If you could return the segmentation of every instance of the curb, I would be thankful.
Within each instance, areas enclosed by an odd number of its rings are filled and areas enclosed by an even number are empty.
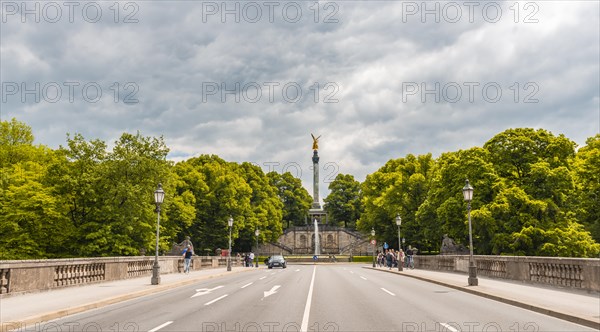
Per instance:
[[[494,295],[471,288],[467,288],[467,286],[459,286],[452,284],[419,276],[403,274],[393,270],[382,270],[368,266],[362,268],[391,273],[432,283],[454,289],[493,300],[525,309],[571,322],[600,330],[600,321],[595,321],[577,316],[567,314],[544,307],[501,297],[501,296]]]
[[[148,295],[165,291],[195,283],[204,280],[220,277],[234,273],[241,273],[251,270],[241,269],[237,271],[230,271],[209,275],[195,277],[191,279],[155,286],[155,287],[112,297],[98,301],[63,309],[30,316],[17,321],[7,322],[0,323],[0,332],[6,332],[18,329],[24,329],[33,324],[52,320],[98,308]]]

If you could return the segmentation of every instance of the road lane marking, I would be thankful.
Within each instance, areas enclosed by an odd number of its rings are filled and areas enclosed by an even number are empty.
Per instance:
[[[387,293],[391,295],[391,296],[395,296],[395,294],[391,292],[384,288],[382,288],[380,289]]]
[[[264,277],[259,278],[259,280],[262,280],[266,278],[266,276],[262,276]]]
[[[222,296],[215,299],[204,304],[206,306],[214,303],[228,296],[228,294],[226,294]]]
[[[167,322],[152,329],[147,332],[155,332],[173,323],[173,321],[167,321]]]
[[[191,298],[204,295],[209,294],[213,291],[221,288],[225,286],[221,285],[210,289],[208,288],[195,289],[197,293],[196,293],[189,298]]]
[[[245,285],[241,286],[241,290],[242,289],[251,285],[252,284],[254,283],[252,282],[249,283]]]
[[[442,326],[448,330],[448,331],[453,332],[459,332],[459,330],[458,330],[452,326],[448,324],[444,323],[438,323]]]
[[[277,291],[281,286],[279,285],[274,285],[271,290],[267,291],[264,291],[264,294],[263,299],[267,297],[276,293]]]
[[[351,274],[354,274],[354,271],[350,271]]]
[[[309,316],[312,298],[312,296],[316,271],[316,264],[314,267],[310,285],[309,288],[308,294],[302,321],[301,326],[301,331],[306,332],[308,331],[308,326]]]
[[[362,276],[359,277],[364,280],[368,280],[366,277]]]
[[[299,272],[300,270],[301,269],[296,269],[295,272]]]

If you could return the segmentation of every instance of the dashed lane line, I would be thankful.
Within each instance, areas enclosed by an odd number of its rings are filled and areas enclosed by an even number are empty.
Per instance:
[[[215,299],[204,304],[206,306],[210,305],[228,296],[228,294],[226,294],[222,296]]]
[[[380,289],[392,296],[395,296],[395,294],[391,292],[384,288],[382,288]]]
[[[173,321],[169,321],[165,322],[165,323],[158,326],[148,331],[149,332],[155,332],[173,323]]]
[[[453,332],[457,332],[460,330],[458,330],[449,324],[445,323],[438,323],[442,326],[448,330],[448,331]]]

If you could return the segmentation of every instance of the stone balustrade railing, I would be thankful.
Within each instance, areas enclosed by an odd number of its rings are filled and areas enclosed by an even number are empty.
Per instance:
[[[57,259],[37,260],[0,261],[0,297],[10,294],[53,289],[70,286],[132,278],[143,276],[151,276],[154,257],[148,256],[138,257],[115,257],[93,258]],[[197,270],[211,268],[223,267],[227,265],[227,257],[193,256],[190,270]],[[159,256],[160,274],[183,272],[183,258],[179,256]],[[232,266],[242,265],[239,259],[232,257]]]
[[[482,276],[514,280],[582,290],[600,292],[600,259],[541,257],[515,256],[481,256],[475,255],[474,259],[476,263],[478,275]],[[468,273],[469,255],[440,255],[438,256],[415,256],[415,267],[422,269]]]

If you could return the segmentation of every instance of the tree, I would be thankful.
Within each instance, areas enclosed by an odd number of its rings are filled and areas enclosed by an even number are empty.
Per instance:
[[[416,213],[425,200],[429,189],[429,174],[434,164],[433,160],[430,154],[416,157],[410,154],[405,157],[388,161],[385,165],[373,174],[368,175],[362,186],[364,211],[357,224],[357,228],[363,232],[368,234],[373,227],[378,237],[397,246],[397,227],[395,223],[395,218],[398,213],[402,218],[402,233],[409,243],[422,249],[431,247],[430,241],[421,235],[420,226],[416,219]]]
[[[475,193],[472,203],[473,241],[476,252],[481,253],[489,251],[487,247],[499,226],[489,216],[489,211],[478,211],[482,206],[491,201],[503,186],[501,179],[497,175],[490,160],[489,152],[481,148],[475,147],[470,149],[444,153],[436,161],[431,171],[429,189],[423,202],[418,208],[416,215],[421,235],[432,250],[438,250],[444,233],[459,243],[467,246],[469,242],[468,223],[466,204],[463,197],[462,189],[467,178],[475,189]]]
[[[48,167],[58,156],[53,151],[42,145],[33,146],[34,138],[29,127],[13,118],[10,122],[0,122],[0,212],[2,218],[0,225],[0,259],[25,259],[59,257],[73,230],[68,225],[61,206],[54,193],[53,188],[46,179]]]
[[[99,140],[87,141],[77,133],[73,138],[67,137],[68,148],[61,147],[60,152],[65,158],[53,165],[50,174],[51,181],[56,184],[57,193],[67,208],[71,223],[78,231],[70,250],[76,255],[85,256],[138,255],[141,249],[148,250],[153,249],[155,222],[154,204],[152,194],[159,182],[163,182],[168,187],[170,162],[166,161],[168,150],[161,138],[154,138],[124,133],[116,143],[112,151],[107,151],[105,143]],[[161,235],[161,248],[166,249],[174,235],[167,229],[168,218],[165,218]],[[165,199],[164,209],[168,211],[169,199]]]
[[[352,175],[338,174],[334,180],[329,185],[330,194],[324,199],[325,203],[325,209],[332,219],[332,223],[338,225],[343,223],[345,228],[354,227],[356,222],[360,217],[362,209],[360,182],[356,181]]]
[[[306,224],[306,218],[312,202],[311,197],[306,189],[303,187],[300,179],[296,178],[289,172],[281,174],[274,172],[270,172],[266,174],[272,186],[276,188],[279,199],[283,204],[282,218],[284,223],[286,223],[286,228],[288,228],[292,225],[301,226]]]
[[[278,188],[271,184],[270,178],[265,174],[259,166],[245,162],[238,166],[238,170],[252,190],[252,194],[250,200],[250,209],[245,216],[246,222],[244,227],[240,227],[240,232],[245,236],[238,241],[242,244],[245,250],[250,250],[254,242],[254,233],[256,229],[260,230],[260,237],[262,241],[268,241],[275,242],[283,232],[282,222],[283,212],[283,204],[277,194]]]
[[[576,191],[572,196],[574,209],[578,220],[582,223],[591,234],[596,242],[600,242],[600,134],[593,137],[588,138],[585,146],[578,150],[574,164],[574,176],[576,180]]]
[[[233,163],[229,163],[216,156],[203,155],[198,157],[189,159],[176,165],[175,171],[184,183],[178,190],[188,191],[194,195],[195,205],[195,216],[190,226],[184,229],[185,233],[190,235],[193,242],[198,244],[198,248],[212,252],[217,248],[228,248],[229,229],[227,221],[230,216],[234,218],[233,238],[237,237],[237,231],[247,228],[249,218],[253,217],[252,208],[250,204],[252,196],[252,189],[245,180],[243,175],[238,166]]]

